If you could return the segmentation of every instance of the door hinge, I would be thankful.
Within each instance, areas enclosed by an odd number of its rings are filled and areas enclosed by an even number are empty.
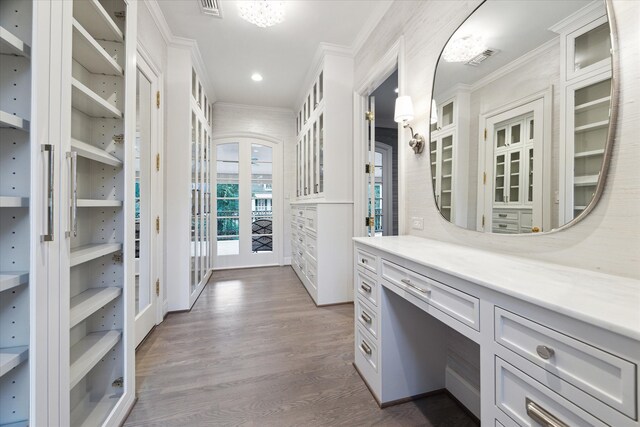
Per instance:
[[[116,251],[112,256],[112,261],[116,263],[122,263],[123,261],[123,252],[121,251]]]
[[[114,15],[116,18],[125,19],[126,17],[126,11],[116,11],[115,13],[114,11]]]
[[[156,296],[159,296],[160,294],[160,283],[159,279],[157,279],[155,285]]]
[[[365,173],[370,174],[370,173],[374,173],[375,169],[375,165],[372,163],[370,163],[365,165]]]
[[[375,222],[375,221],[374,217],[366,217],[365,220],[365,226],[368,227],[373,227]]]
[[[113,140],[115,143],[119,143],[119,144],[124,142],[124,134],[117,134],[113,136]]]
[[[484,132],[484,141],[488,140],[487,139],[487,130],[485,127]]]
[[[486,179],[487,177],[486,172],[483,172],[483,184],[486,185]]]
[[[370,122],[372,122],[374,119],[374,113],[371,111],[367,111],[365,114],[365,119]]]
[[[158,235],[160,231],[160,219],[158,215],[156,218],[156,231]]]
[[[156,105],[159,110],[160,107],[160,91],[157,91],[156,96]]]
[[[156,155],[156,171],[160,171],[160,155],[158,152]]]
[[[486,226],[485,225],[485,215],[482,215],[482,227]]]

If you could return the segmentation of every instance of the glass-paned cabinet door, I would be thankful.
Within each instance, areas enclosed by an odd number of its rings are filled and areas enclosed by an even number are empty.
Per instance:
[[[506,173],[506,153],[496,155],[495,160],[495,168],[494,175],[495,179],[494,192],[494,203],[505,203]]]
[[[307,138],[306,134],[303,134],[302,143],[301,160],[302,170],[301,168],[302,178],[302,195],[305,196],[308,194],[307,164],[306,160],[307,152]]]
[[[602,17],[573,32],[568,35],[567,44],[568,55],[567,60],[567,79],[571,79],[587,72],[598,69],[601,67],[610,67],[611,50],[610,27],[606,17]]]
[[[437,187],[437,177],[439,172],[438,161],[437,163],[438,157],[438,143],[437,139],[432,139],[429,146],[430,148],[430,158],[432,174],[432,185],[435,195],[439,194],[439,190]]]
[[[319,101],[318,98],[318,83],[316,82],[313,87],[313,109],[315,110],[318,106]]]
[[[318,94],[319,92],[318,98],[318,102],[321,102],[323,99],[323,72],[321,72],[319,76],[318,83]]]
[[[192,76],[191,87],[192,91],[191,94],[194,100],[196,100],[198,95],[197,92],[197,75],[194,69],[192,69]]]
[[[307,194],[312,194],[313,190],[312,189],[312,178],[313,174],[312,163],[312,149],[311,128],[307,132],[307,140],[306,163],[306,167],[307,179],[308,185]]]
[[[312,136],[313,144],[312,150],[313,162],[313,193],[318,195],[319,189],[319,185],[318,180],[319,176],[318,163],[318,147],[317,122],[314,121],[312,131],[313,138]]]
[[[442,214],[447,220],[451,220],[453,183],[452,179],[453,169],[453,135],[449,135],[442,138],[442,160],[439,174],[440,184],[440,201],[439,205]]]
[[[446,127],[454,124],[454,101],[451,101],[444,104],[441,108],[441,129]]]
[[[521,151],[513,151],[509,153],[509,195],[506,203],[520,203],[520,179]]]
[[[324,189],[324,125],[323,113],[319,117],[318,138],[319,142],[318,155],[319,168],[318,172],[319,178],[319,193],[323,193]],[[320,89],[322,86],[322,72],[320,78]],[[319,90],[322,91],[322,89]]]
[[[300,170],[299,172],[300,167],[299,154],[300,146],[299,141],[296,145],[296,159],[295,163],[296,179],[296,196],[299,197],[300,195],[300,179],[299,181]]]

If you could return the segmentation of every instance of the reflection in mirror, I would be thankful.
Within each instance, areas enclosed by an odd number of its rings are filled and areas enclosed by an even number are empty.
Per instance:
[[[548,231],[559,228],[589,210],[599,191],[602,171],[606,169],[605,159],[610,148],[609,133],[612,99],[611,33],[604,1],[562,0],[520,0],[514,1],[486,0],[455,32],[445,47],[437,66],[433,90],[429,145],[432,182],[436,205],[445,219],[464,228],[486,232],[513,234]]]

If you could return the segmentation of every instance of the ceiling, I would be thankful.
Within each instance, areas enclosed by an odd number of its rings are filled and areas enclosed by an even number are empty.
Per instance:
[[[369,30],[388,8],[390,1],[338,0],[285,0],[286,18],[284,22],[269,28],[260,28],[241,19],[238,14],[237,0],[219,0],[223,19],[202,15],[198,0],[158,0],[159,5],[170,28],[174,35],[196,40],[211,82],[217,101],[250,105],[296,109],[305,78],[320,42],[352,47],[360,33]],[[253,82],[250,77],[257,71],[265,79],[261,82]]]
[[[499,49],[498,53],[487,59],[477,67],[470,66],[463,63],[448,63],[442,60],[438,64],[434,92],[436,99],[439,94],[460,83],[470,85],[539,46],[557,37],[549,28],[573,13],[593,2],[593,0],[518,0],[512,1],[488,0],[478,8],[474,14],[464,22],[454,35],[454,39],[472,35],[479,35],[483,37],[488,48]]]

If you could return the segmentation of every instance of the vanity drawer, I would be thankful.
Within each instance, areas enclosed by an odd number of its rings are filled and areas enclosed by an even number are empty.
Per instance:
[[[520,228],[517,222],[515,223],[511,223],[494,221],[492,227],[492,228],[494,232],[503,233],[519,233],[520,229]]]
[[[314,235],[308,234],[306,238],[306,249],[307,255],[313,259],[315,261],[317,258],[317,243],[316,239]]]
[[[311,283],[314,289],[317,289],[317,267],[315,263],[315,262],[308,260],[305,261],[306,269],[306,274],[307,278]]]
[[[606,425],[569,401],[559,396],[551,390],[533,379],[498,357],[495,357],[496,384],[495,393],[495,405],[521,426],[555,425],[560,426],[606,426]],[[545,422],[545,418],[550,422]]]
[[[360,326],[367,331],[377,340],[379,335],[378,334],[378,323],[377,318],[376,311],[367,306],[360,298],[356,299],[355,313],[356,319]]]
[[[296,206],[292,206],[292,211],[291,216],[292,214],[292,219],[305,217],[304,216],[305,212],[305,208],[304,207]]]
[[[305,237],[306,237],[304,232],[300,232],[298,230],[295,234],[295,238],[293,239],[296,246],[304,247],[305,245]],[[293,233],[292,236],[293,238]]]
[[[499,222],[518,222],[519,220],[519,213],[516,211],[505,211],[507,212],[494,211],[492,215],[493,221],[494,223]]]
[[[362,272],[358,270],[356,272],[357,277],[356,280],[357,293],[372,304],[377,307],[378,295],[378,286],[376,280],[372,279]]]
[[[308,230],[317,231],[317,210],[315,207],[311,208],[311,207],[306,209],[305,214],[305,226]]]
[[[377,258],[376,256],[358,248],[356,258],[356,264],[362,267],[367,271],[369,271],[375,274],[377,273]]]
[[[636,365],[628,361],[537,323],[500,308],[495,307],[495,338],[497,342],[593,397],[632,418],[636,418]]]
[[[457,320],[476,330],[479,330],[479,299],[475,297],[421,275],[405,268],[383,259],[381,263],[382,277],[394,285],[408,292]]]
[[[366,334],[359,324],[357,324],[355,333],[356,359],[357,366],[361,366],[361,361],[365,362],[365,364],[376,372],[378,371],[378,354],[377,347],[373,342]]]

